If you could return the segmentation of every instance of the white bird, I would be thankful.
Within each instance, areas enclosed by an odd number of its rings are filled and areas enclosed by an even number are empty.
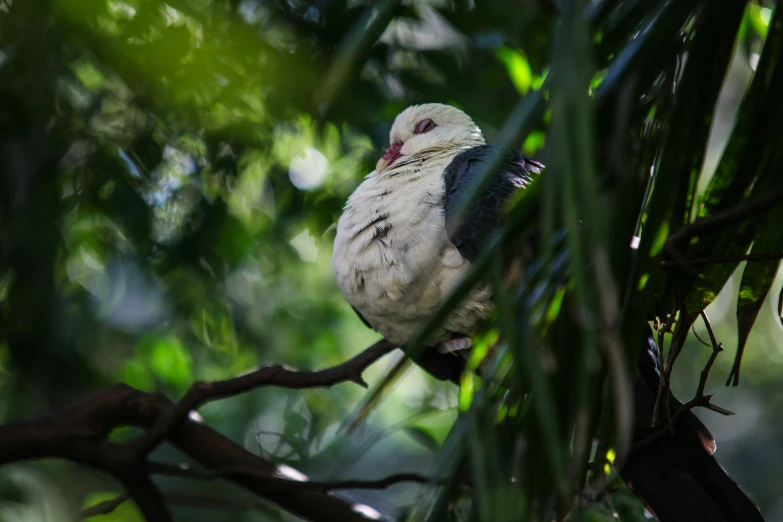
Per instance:
[[[426,104],[410,107],[398,115],[390,131],[390,146],[371,173],[349,198],[338,224],[334,247],[333,266],[339,289],[364,321],[391,342],[403,345],[410,342],[444,297],[461,279],[500,223],[505,201],[543,169],[543,165],[519,153],[511,153],[505,160],[487,191],[457,227],[453,225],[454,210],[471,178],[480,172],[492,153],[477,125],[463,112],[453,107],[439,104]],[[440,344],[440,352],[470,347],[468,337],[493,310],[491,289],[483,285],[475,289],[439,328],[428,344]]]
[[[350,197],[339,220],[334,246],[333,267],[340,290],[367,325],[381,333],[389,341],[403,346],[411,341],[451,289],[458,283],[501,224],[506,201],[544,169],[543,165],[517,152],[508,152],[463,220],[455,223],[455,210],[465,196],[466,189],[495,154],[472,119],[456,108],[439,104],[412,105],[397,117],[390,131],[390,147],[364,181]],[[628,457],[620,473],[660,522],[763,522],[757,508],[712,456],[716,446],[710,433],[690,410],[675,423],[675,434],[667,433]],[[488,286],[479,286],[470,293],[427,343],[440,350],[429,349],[415,361],[437,378],[457,381],[465,366],[463,358],[441,353],[470,348],[469,337],[493,311],[492,292]],[[639,357],[639,374],[634,387],[635,414],[633,440],[642,440],[655,430],[649,425],[661,377],[658,349],[650,332]],[[669,395],[670,409],[675,410],[682,404]]]

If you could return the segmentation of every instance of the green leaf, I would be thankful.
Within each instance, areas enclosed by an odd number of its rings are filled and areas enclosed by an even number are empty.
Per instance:
[[[393,17],[400,4],[400,0],[383,0],[368,6],[360,17],[351,27],[342,40],[331,65],[321,83],[320,90],[317,94],[317,106],[324,115],[338,95],[342,92],[345,85],[352,77],[352,73],[357,66],[363,64],[370,53],[373,45],[383,32]]]
[[[166,384],[178,390],[186,388],[192,381],[192,374],[191,369],[192,363],[190,355],[177,338],[170,336],[162,337],[146,337],[141,344],[141,352],[145,354],[150,368],[155,376]]]
[[[499,516],[497,503],[491,501],[492,492],[497,490],[501,476],[495,450],[497,446],[496,441],[488,439],[489,426],[484,421],[485,408],[473,406],[466,415],[468,430],[468,446],[470,451],[472,474],[472,483],[475,489],[473,496],[473,502],[477,502],[481,520],[508,520]]]
[[[696,182],[707,146],[714,111],[720,89],[733,55],[735,38],[744,14],[744,5],[739,1],[728,6],[710,9],[701,16],[695,30],[694,43],[688,54],[689,59],[679,85],[669,132],[660,164],[662,170],[674,169],[680,179],[676,193],[673,224],[677,228],[690,220]],[[668,191],[674,187],[664,187]]]
[[[661,88],[642,91],[651,100],[642,121],[635,123],[644,131],[639,145],[641,151],[635,175],[637,180],[631,188],[636,212],[641,214],[635,233],[642,229],[640,244],[630,264],[621,260],[627,258],[627,245],[619,245],[613,253],[612,267],[620,274],[618,281],[631,281],[623,294],[623,337],[630,346],[638,346],[639,326],[645,319],[663,282],[663,276],[658,265],[658,257],[649,255],[658,248],[659,235],[672,229],[675,204],[673,194],[687,189],[688,179],[680,180],[686,170],[678,164],[689,160],[681,155],[688,150],[683,143],[681,151],[672,151],[672,147],[662,148],[686,139],[682,134],[694,128],[706,111],[700,106],[698,118],[673,105],[691,105],[700,86],[695,84],[693,78],[698,79],[701,72],[687,69],[703,68],[705,64],[689,60],[685,65],[681,79],[689,81],[672,93],[675,86],[673,66],[677,56],[698,43],[692,40],[672,41],[671,34],[680,28],[692,14],[694,2],[681,2],[660,2],[639,24],[638,34],[617,51],[604,79],[595,96],[600,108],[609,110],[629,84],[651,85],[660,80]],[[655,166],[652,187],[647,189],[650,194],[636,192],[644,185],[648,185],[651,165]],[[629,199],[615,196],[615,206],[620,207]],[[602,43],[611,51],[615,45],[606,37]],[[656,110],[653,117],[648,116],[654,106]],[[618,224],[623,220],[615,218],[611,221]],[[631,213],[629,204],[625,217]]]
[[[138,429],[134,427],[130,426],[120,426],[122,427],[115,428],[109,433],[108,440],[114,443],[119,444],[125,444],[129,442],[135,438],[138,434]]]
[[[783,107],[779,93],[783,91],[783,31],[778,23],[773,23],[757,71],[750,88],[742,103],[737,123],[716,172],[708,188],[700,214],[709,215],[728,210],[740,202],[759,197],[781,184],[781,179],[775,156],[779,156],[779,141],[781,134],[777,123],[783,116]],[[747,252],[757,231],[760,216],[756,215],[709,238],[700,238],[689,250],[687,258],[716,258],[741,256]],[[737,267],[738,262],[709,264],[704,268],[698,281],[694,281],[692,276],[682,277],[682,291],[687,292],[686,308],[689,312],[696,313],[711,303]],[[782,23],[780,9],[775,14],[775,19]],[[687,288],[693,284],[692,292]]]
[[[149,392],[155,390],[155,380],[150,369],[146,363],[136,358],[130,358],[124,361],[118,375],[120,381],[140,390]]]
[[[297,411],[291,409],[287,409],[284,414],[285,429],[285,433],[290,434],[300,434],[304,433],[309,423],[307,418]]]
[[[735,35],[743,18],[744,4],[706,7],[695,20],[691,37],[686,40],[688,57],[676,86],[674,101],[668,115],[662,144],[655,167],[654,186],[649,202],[634,275],[630,279],[638,282],[641,274],[650,273],[650,278],[643,290],[630,299],[626,299],[626,303],[633,302],[636,308],[646,314],[649,307],[645,302],[662,290],[664,273],[657,266],[659,254],[657,250],[662,229],[676,230],[690,221],[696,183],[706,148],[716,101],[733,52]],[[638,333],[638,312],[628,317],[627,328]],[[612,83],[609,74],[603,85]],[[686,276],[685,281],[692,284]]]
[[[436,459],[434,476],[444,482],[437,492],[433,500],[428,495],[424,495],[413,511],[408,520],[431,522],[440,522],[445,520],[448,512],[460,493],[460,488],[463,478],[463,472],[467,462],[467,419],[462,415],[453,425]]]
[[[754,32],[762,38],[766,38],[769,28],[773,10],[768,7],[764,7],[752,2],[748,4],[747,12],[750,23],[753,28]]]
[[[748,262],[745,268],[740,285],[739,296],[737,304],[738,336],[737,350],[733,367],[726,382],[735,386],[739,385],[740,366],[743,353],[751,329],[776,277],[780,260],[759,262]],[[762,255],[775,254],[783,252],[783,209],[779,209],[768,214],[762,227],[756,231],[756,236],[751,253]]]
[[[409,426],[404,428],[404,432],[419,444],[431,452],[435,453],[439,450],[440,446],[436,439],[430,432],[419,426]]]
[[[522,95],[526,94],[531,87],[533,80],[533,76],[531,68],[526,56],[523,51],[517,51],[508,47],[501,46],[496,49],[495,53],[499,60],[504,63],[508,74],[517,91]]]
[[[655,234],[650,250],[649,255],[651,257],[657,257],[663,250],[669,235],[669,222],[664,222],[658,229]]]
[[[472,404],[476,385],[476,379],[473,373],[466,372],[461,375],[460,380],[458,403],[460,412],[465,412],[469,410]]]
[[[630,74],[650,74],[656,77],[665,65],[665,60],[673,58],[677,50],[671,48],[671,32],[682,25],[694,7],[694,2],[689,0],[677,2],[662,2],[639,23],[636,17],[625,17],[614,31],[614,38],[604,38],[599,47],[605,51],[599,51],[599,56],[614,55],[606,73],[596,91],[596,98],[599,104],[612,93],[616,93],[621,86],[627,86]],[[655,67],[651,67],[651,58],[656,60]],[[604,67],[599,62],[599,68]]]
[[[701,205],[699,215],[710,215],[734,206],[747,196],[747,190],[756,178],[756,168],[761,158],[761,149],[763,142],[757,132],[760,124],[768,115],[763,112],[764,98],[770,86],[771,72],[776,66],[783,50],[780,46],[781,34],[777,30],[766,43],[758,64],[757,71],[749,88],[742,100],[731,136],[713,176],[705,192]]]
[[[73,67],[73,71],[76,76],[86,88],[92,91],[98,91],[104,84],[106,80],[103,74],[91,63],[84,61],[79,61]]]
[[[145,520],[140,510],[132,500],[127,500],[121,504],[108,514],[98,515],[84,519],[93,522],[144,522]],[[98,505],[102,502],[112,500],[118,497],[121,493],[111,492],[95,492],[86,496],[82,505],[82,510]]]
[[[522,148],[523,152],[529,155],[533,155],[543,147],[545,143],[546,135],[543,131],[532,131],[525,140]]]

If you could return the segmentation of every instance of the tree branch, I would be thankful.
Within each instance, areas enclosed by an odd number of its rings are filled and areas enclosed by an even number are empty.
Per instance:
[[[151,474],[208,480],[233,476],[251,476],[267,482],[270,489],[290,489],[306,491],[316,491],[324,493],[341,489],[384,489],[397,484],[409,482],[424,484],[429,483],[432,479],[424,475],[413,473],[403,473],[395,474],[376,480],[361,480],[327,481],[323,482],[308,480],[304,481],[272,476],[261,473],[257,470],[247,467],[236,467],[218,468],[207,470],[188,468],[166,464],[150,463],[148,468]]]
[[[733,263],[746,261],[749,262],[759,262],[780,260],[783,256],[783,253],[777,253],[773,254],[753,254],[738,256],[732,256],[720,258],[703,258],[683,259],[689,265],[710,264]],[[679,266],[681,263],[675,260],[664,260],[660,262],[660,266]]]
[[[681,228],[667,239],[666,244],[670,247],[681,245],[694,237],[719,231],[725,227],[739,222],[753,215],[762,213],[770,207],[783,202],[783,186],[763,196],[747,200],[731,208],[708,217],[698,219],[692,223]]]
[[[111,474],[122,483],[128,496],[134,500],[150,522],[169,522],[171,518],[165,506],[165,500],[149,477],[155,468],[139,457],[137,446],[115,444],[107,440],[109,433],[117,427],[132,425],[155,432],[160,441],[167,440],[205,468],[214,470],[228,480],[300,517],[315,521],[339,520],[346,522],[367,522],[368,518],[356,510],[354,505],[327,494],[329,490],[339,488],[384,487],[404,480],[421,482],[426,478],[410,475],[399,475],[376,481],[348,481],[341,483],[298,483],[280,478],[275,464],[246,450],[204,424],[188,419],[189,405],[234,395],[266,384],[294,388],[307,388],[331,385],[347,381],[364,383],[360,376],[364,369],[394,348],[391,343],[380,341],[346,362],[321,371],[301,371],[278,365],[265,366],[249,374],[225,381],[195,384],[186,396],[190,402],[176,404],[161,394],[147,393],[122,384],[115,385],[80,401],[54,414],[0,426],[0,465],[48,457],[63,458]],[[219,470],[253,470],[253,473],[223,473]]]
[[[383,339],[349,360],[333,367],[322,370],[298,370],[279,364],[265,365],[250,373],[227,380],[210,382],[195,382],[172,410],[158,420],[147,433],[131,444],[132,451],[138,460],[144,458],[165,439],[168,434],[186,419],[190,411],[208,402],[242,393],[264,386],[274,386],[298,389],[332,386],[349,380],[367,388],[361,373],[370,365],[397,347]]]
[[[665,334],[673,332],[671,328],[675,321],[676,313],[675,308],[658,330],[658,340],[657,344],[658,354],[660,361],[665,361],[664,347],[665,343]],[[667,395],[666,376],[665,371],[661,376],[661,381],[659,384],[653,411],[651,422],[651,426],[656,426],[660,415],[660,409],[663,402],[663,397]]]
[[[687,412],[696,407],[704,407],[713,411],[726,415],[732,415],[735,413],[715,405],[710,402],[712,395],[705,395],[704,392],[709,373],[719,353],[723,351],[723,346],[717,341],[706,313],[702,310],[701,315],[707,329],[712,345],[713,352],[701,372],[700,379],[695,396],[688,402],[680,406],[671,416],[671,421],[636,443],[630,451],[635,452],[645,447],[665,434],[670,431],[678,419]]]
[[[151,480],[148,475],[142,472],[133,472],[121,480],[128,497],[132,498],[145,518],[147,522],[174,522],[166,506],[165,500],[155,484]]]

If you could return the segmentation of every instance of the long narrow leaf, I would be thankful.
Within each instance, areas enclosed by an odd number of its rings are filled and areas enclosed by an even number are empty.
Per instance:
[[[711,194],[705,208],[712,212],[724,210],[741,201],[759,197],[781,185],[782,180],[773,160],[778,148],[779,122],[783,114],[783,104],[780,99],[780,94],[783,90],[783,66],[780,59],[783,55],[783,30],[780,10],[776,10],[764,51],[765,58],[759,69],[741,109],[742,115],[719,166],[719,177],[711,187]],[[698,241],[690,248],[688,257],[701,258],[712,258],[741,256],[747,252],[755,235],[760,216],[755,216],[724,232],[714,241]],[[721,263],[706,266],[697,282],[691,277],[684,277],[681,290],[688,293],[685,306],[689,311],[697,313],[712,302],[735,269],[738,263]],[[757,92],[763,92],[761,102],[756,101]],[[687,285],[690,280],[695,284],[692,290]],[[742,160],[736,161],[739,154]]]
[[[737,350],[734,363],[727,382],[735,386],[739,385],[740,366],[743,353],[750,332],[775,279],[780,264],[780,260],[761,262],[749,262],[745,268],[740,285],[739,298],[737,303],[738,337]],[[783,252],[783,208],[779,208],[767,215],[763,227],[757,230],[752,253],[766,254]]]
[[[605,214],[598,203],[599,199],[593,129],[593,108],[588,97],[589,82],[593,74],[587,26],[583,19],[574,14],[564,18],[555,48],[554,75],[552,91],[552,134],[561,149],[546,183],[559,183],[561,187],[559,208],[563,214],[562,221],[566,226],[573,281],[575,309],[573,329],[581,332],[579,346],[562,336],[557,336],[559,346],[553,346],[556,353],[565,354],[576,362],[571,372],[571,400],[566,416],[573,427],[573,452],[570,475],[581,485],[587,467],[588,449],[594,435],[588,428],[595,425],[597,402],[590,388],[600,368],[600,348],[609,349],[601,340],[609,338],[618,339],[618,334],[600,335],[604,330],[617,328],[618,322],[616,286],[609,276]],[[615,419],[623,425],[617,428],[617,439],[629,440],[622,435],[630,432],[631,412],[629,401],[618,401],[623,411],[616,411]],[[617,398],[630,396],[630,389],[614,389]],[[620,349],[621,373],[626,374],[622,353]],[[621,443],[623,453],[628,445]],[[605,287],[599,287],[599,282],[605,282]]]
[[[735,35],[742,19],[744,5],[736,1],[730,5],[706,3],[696,16],[692,39],[675,94],[675,99],[667,124],[663,146],[655,168],[654,186],[649,203],[638,255],[638,264],[630,283],[638,288],[632,300],[635,310],[626,319],[626,334],[640,334],[638,327],[648,312],[650,300],[663,289],[664,278],[657,266],[668,233],[679,228],[689,220],[693,192],[704,155],[715,105],[721,84],[731,58]],[[679,326],[687,329],[690,325],[683,324]]]

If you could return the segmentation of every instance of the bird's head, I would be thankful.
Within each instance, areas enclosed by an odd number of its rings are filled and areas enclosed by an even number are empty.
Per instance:
[[[447,105],[432,103],[408,107],[396,117],[390,133],[390,146],[376,165],[376,171],[380,172],[391,166],[402,157],[428,152],[456,150],[482,145],[485,141],[479,128],[470,117],[460,110]]]

